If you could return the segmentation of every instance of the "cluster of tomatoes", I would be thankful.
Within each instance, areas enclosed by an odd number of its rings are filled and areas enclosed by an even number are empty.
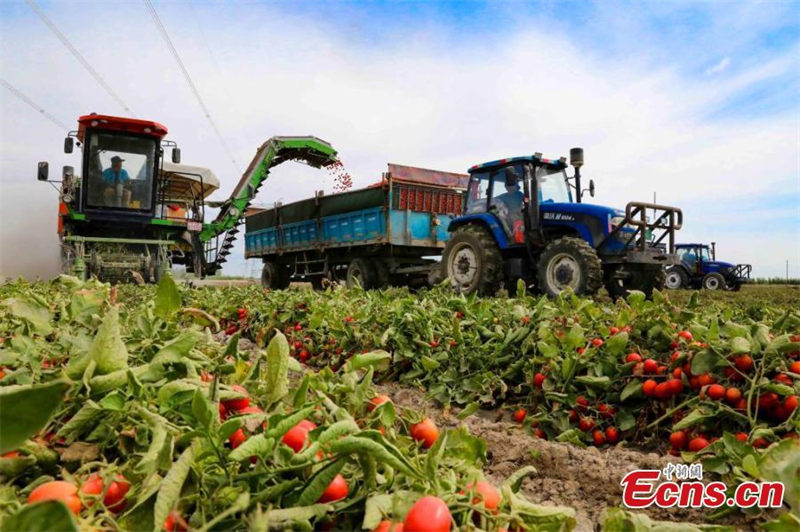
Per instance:
[[[234,334],[246,325],[248,314],[247,309],[243,308],[237,308],[237,315],[235,320],[225,320],[225,324],[224,322],[223,325],[226,335],[230,336]]]
[[[105,479],[98,473],[93,473],[79,486],[71,481],[61,480],[55,480],[46,482],[33,489],[26,500],[28,504],[52,500],[62,501],[70,511],[77,515],[81,512],[84,507],[92,507],[98,500],[110,511],[117,514],[123,511],[126,506],[125,497],[130,488],[130,484],[123,475],[117,474],[113,478]]]

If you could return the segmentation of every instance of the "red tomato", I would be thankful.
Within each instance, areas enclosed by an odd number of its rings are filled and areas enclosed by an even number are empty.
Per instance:
[[[586,407],[590,404],[588,400],[584,397],[579,395],[576,399],[576,404],[581,407]]]
[[[688,447],[689,452],[697,452],[703,449],[709,445],[709,441],[702,437],[696,437],[689,442]]]
[[[406,516],[404,523],[404,532],[449,532],[451,527],[452,517],[448,507],[442,499],[432,496],[425,496],[418,500],[411,508]]]
[[[366,409],[370,412],[374,411],[378,407],[383,404],[392,401],[388,395],[377,395],[371,399]]]
[[[593,438],[593,442],[595,446],[601,446],[605,444],[606,440],[605,435],[603,431],[598,429],[593,432],[592,436]]]
[[[738,370],[744,373],[752,369],[753,365],[753,359],[748,355],[738,355],[734,360],[734,364]]]
[[[501,495],[493,485],[484,481],[478,481],[473,487],[473,483],[469,483],[465,488],[469,491],[474,491],[477,496],[473,499],[472,504],[477,505],[482,502],[485,508],[491,512],[497,515],[499,505],[501,501]]]
[[[679,378],[673,378],[667,381],[669,389],[671,395],[677,395],[683,392],[684,388],[683,381]]]
[[[28,496],[27,503],[31,504],[43,501],[54,500],[60,500],[76,515],[80,512],[82,505],[81,501],[77,493],[78,489],[76,485],[70,482],[64,481],[50,481],[37,486]]]
[[[735,434],[735,437],[738,441],[745,442],[748,440],[748,434],[747,434],[743,432],[740,432]]]
[[[726,390],[725,395],[726,400],[729,404],[734,405],[738,403],[742,396],[741,391],[734,387],[731,387]]]
[[[770,444],[769,443],[766,439],[762,438],[756,438],[758,439],[754,440],[752,444],[754,448],[762,448],[766,447]]]
[[[655,380],[649,379],[643,382],[642,389],[643,392],[646,396],[651,397],[655,396],[656,391],[655,391],[658,384]]]
[[[679,332],[678,336],[683,339],[687,341],[691,341],[693,337],[692,333],[688,330],[684,330]]]
[[[219,403],[218,406],[219,416],[221,421],[224,421],[227,417],[227,410],[224,405],[223,403]]]
[[[632,352],[627,355],[625,361],[626,359],[626,363],[637,362],[641,362],[642,358],[640,354]]]
[[[235,432],[229,437],[229,441],[232,449],[236,448],[246,441],[247,437],[242,428],[235,430]]]
[[[675,432],[671,433],[669,438],[670,444],[673,449],[682,449],[686,446],[688,438],[685,431],[680,430]]]
[[[591,343],[595,347],[599,347],[603,345],[604,343],[604,341],[600,338],[594,338]]]
[[[319,503],[325,503],[337,501],[345,498],[348,493],[348,486],[344,478],[341,474],[337,474],[333,481],[328,486],[318,500]]]
[[[387,520],[383,520],[374,530],[373,528],[372,532],[403,532],[403,523],[397,523]]]
[[[594,428],[594,421],[590,418],[584,417],[580,419],[580,420],[578,425],[579,429],[585,432],[588,432]]]
[[[644,362],[643,369],[646,374],[653,374],[657,373],[658,367],[658,363],[653,359],[645,359]]]
[[[541,389],[546,378],[546,376],[542,373],[536,373],[534,376],[533,382],[534,386]]]
[[[113,512],[118,513],[124,509],[126,504],[124,498],[130,488],[130,484],[127,481],[124,476],[117,474],[114,481],[111,482],[107,490],[105,490],[105,485],[101,477],[98,473],[94,473],[81,485],[80,492],[89,495],[99,495],[106,491],[105,495],[103,499],[103,504]]]
[[[798,405],[798,396],[793,395],[787,397],[784,402],[783,407],[790,413],[797,409]]]
[[[205,370],[202,370],[201,373],[200,377],[203,382],[209,382],[213,381],[214,377],[214,375],[209,372]]]
[[[768,410],[774,407],[778,403],[779,399],[777,394],[773,392],[769,392],[759,396],[758,403],[759,409],[763,409]]]
[[[514,412],[513,416],[514,420],[518,423],[522,423],[525,419],[527,415],[527,413],[525,409],[519,409]]]
[[[800,361],[795,361],[790,365],[789,370],[791,373],[800,374]]]
[[[775,376],[774,380],[781,383],[791,386],[793,385],[793,379],[789,376],[786,374],[782,373]]]
[[[304,447],[308,440],[308,432],[316,428],[316,425],[307,420],[302,420],[288,431],[282,438],[283,443],[292,448],[295,452],[299,452]]]
[[[714,383],[715,381],[713,377],[708,373],[705,373],[699,376],[698,377],[698,383],[700,387],[706,386]]]
[[[605,432],[606,441],[610,444],[616,444],[619,438],[619,433],[617,428],[613,427],[608,427]]]
[[[711,384],[706,390],[706,394],[710,399],[715,400],[719,400],[726,396],[726,390],[724,386],[717,384]]]
[[[613,326],[609,329],[610,334],[613,335],[618,334],[620,331],[619,327]]]
[[[671,394],[671,385],[667,382],[661,382],[656,385],[654,392],[655,397],[662,400],[665,400],[669,398]]]
[[[419,423],[411,425],[410,432],[413,439],[422,443],[422,447],[426,449],[432,447],[438,438],[439,431],[434,422],[430,418],[426,418]]]
[[[233,385],[232,389],[246,396],[242,398],[237,398],[224,401],[222,402],[227,410],[239,411],[249,406],[250,402],[249,395],[246,389],[239,385]]]
[[[172,532],[186,532],[188,529],[188,525],[179,512],[175,511],[171,511],[165,520],[163,525],[163,529]]]

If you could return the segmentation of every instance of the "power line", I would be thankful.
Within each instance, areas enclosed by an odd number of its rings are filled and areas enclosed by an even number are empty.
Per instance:
[[[81,64],[106,92],[127,112],[132,115],[134,114],[128,106],[113,90],[66,37],[56,26],[38,7],[33,0],[26,0],[31,9],[37,14],[42,21]]]
[[[42,116],[58,126],[63,130],[69,130],[70,128],[51,114],[30,99],[23,93],[10,84],[4,79],[0,77],[0,83],[13,94],[18,98],[40,113]]]
[[[242,171],[235,157],[226,142],[210,113],[190,75],[179,55],[177,50],[171,40],[165,27],[162,23],[150,0],[143,0],[152,18],[167,46],[179,67],[187,83],[190,87],[200,106],[205,116],[234,165],[240,173]]]

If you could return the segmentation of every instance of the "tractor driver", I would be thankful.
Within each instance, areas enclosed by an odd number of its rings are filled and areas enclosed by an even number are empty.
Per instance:
[[[523,208],[525,201],[524,195],[520,188],[518,175],[513,167],[505,167],[505,186],[506,192],[494,198],[493,203],[497,206],[499,216],[508,233],[515,235],[515,240],[523,224]]]
[[[111,157],[111,167],[103,170],[102,176],[105,187],[103,195],[105,205],[121,207],[128,207],[131,197],[130,178],[126,170],[122,168],[122,164],[125,160],[118,156]]]

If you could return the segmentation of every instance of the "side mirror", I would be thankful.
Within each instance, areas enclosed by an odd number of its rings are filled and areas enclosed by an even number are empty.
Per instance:
[[[64,153],[72,153],[74,148],[74,139],[71,137],[67,137],[64,141]]]
[[[171,156],[172,162],[176,164],[180,164],[181,160],[181,155],[180,148],[175,147],[172,150]]]
[[[38,167],[37,178],[40,181],[47,181],[49,172],[49,165],[47,161],[43,161],[38,163]]]
[[[594,197],[595,195],[595,185],[593,180],[591,179],[590,178],[589,187],[589,192],[591,197]]]

